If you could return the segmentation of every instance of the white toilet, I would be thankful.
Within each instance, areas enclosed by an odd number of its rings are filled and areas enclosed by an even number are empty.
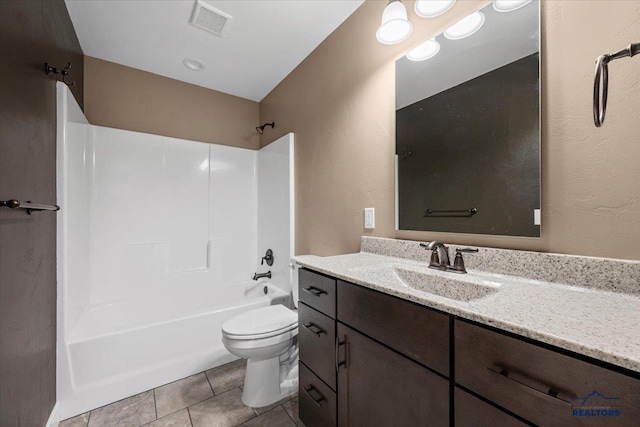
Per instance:
[[[298,348],[297,344],[298,326],[297,310],[292,310],[281,304],[251,310],[228,320],[222,326],[223,343],[229,352],[239,357],[247,359],[247,363],[242,398],[244,404],[251,407],[262,407],[270,405],[297,392],[298,388]],[[297,280],[293,280],[293,301],[296,308],[298,304],[298,293]]]

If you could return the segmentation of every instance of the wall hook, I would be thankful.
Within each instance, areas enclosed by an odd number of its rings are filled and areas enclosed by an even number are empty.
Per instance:
[[[70,87],[75,85],[75,81],[69,82],[66,81],[66,78],[69,73],[69,69],[71,68],[72,64],[69,62],[67,66],[61,70],[51,66],[47,63],[45,63],[45,71],[47,75],[56,74],[61,74],[62,76],[62,82],[66,84],[66,85]]]
[[[275,126],[275,122],[270,122],[272,123],[266,123],[260,126],[256,127],[256,131],[260,134],[263,134],[266,127],[269,126],[272,128],[276,127]]]

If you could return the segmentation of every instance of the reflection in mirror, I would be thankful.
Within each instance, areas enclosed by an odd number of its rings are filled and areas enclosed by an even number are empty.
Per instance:
[[[512,12],[497,12],[491,4],[481,10],[485,18],[484,25],[472,35],[463,39],[451,40],[441,34],[434,39],[439,45],[439,50],[431,43],[423,47],[422,56],[430,59],[416,61],[403,57],[396,61],[396,103],[397,223],[399,230],[415,230],[539,237],[540,229],[534,213],[540,206],[539,60],[539,1],[532,2]],[[419,58],[421,51],[416,50],[414,59]]]

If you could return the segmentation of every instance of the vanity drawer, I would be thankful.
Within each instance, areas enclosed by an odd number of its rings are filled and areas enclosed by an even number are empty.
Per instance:
[[[455,378],[457,383],[510,411],[536,424],[548,426],[637,426],[640,419],[640,380],[522,340],[504,335],[460,320],[455,320]]]
[[[299,295],[300,301],[335,319],[336,289],[336,280],[332,278],[319,274],[306,269],[299,269]]]
[[[299,417],[306,427],[332,427],[336,426],[337,409],[336,400],[336,394],[302,363],[299,363]]]
[[[449,356],[450,316],[435,311],[425,307],[356,285],[338,280],[338,320],[363,333],[381,342],[416,361],[448,377],[449,373]]]
[[[514,417],[487,403],[455,387],[455,427],[526,427],[527,425]]]
[[[298,331],[299,353],[300,360],[306,364],[309,368],[333,389],[335,390],[336,386],[335,349],[335,321],[319,312],[309,307],[304,304],[300,304],[298,309],[299,325]]]

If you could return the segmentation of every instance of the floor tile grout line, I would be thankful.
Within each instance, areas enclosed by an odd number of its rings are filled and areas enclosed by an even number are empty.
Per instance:
[[[217,367],[211,368],[205,371],[204,372],[206,377],[213,392],[215,396],[219,395],[215,391],[212,382],[207,373],[207,371],[212,371],[223,366],[236,363],[240,365],[244,365],[244,366],[246,370],[246,364],[240,363],[243,359],[238,359],[231,362],[226,363],[228,364],[221,365]],[[221,383],[219,384],[222,385],[232,382],[237,378],[233,378],[229,380]],[[244,378],[244,372],[240,377]],[[222,394],[227,391],[230,391],[228,390],[227,390],[221,393]],[[235,386],[231,389],[236,388]]]
[[[190,407],[198,404],[210,399],[214,397],[216,397],[215,393],[211,387],[211,386],[206,375],[205,371],[204,371],[197,373],[184,378],[183,379],[189,378],[189,377],[198,375],[202,373],[205,373],[205,377],[210,386],[212,392],[212,396],[211,396],[182,408],[180,408],[172,412],[166,414],[161,417],[158,417],[157,412],[157,400],[156,403],[156,420],[161,419],[174,414]],[[162,386],[155,388],[154,390],[154,398],[155,400],[155,391],[157,388],[164,387]],[[175,382],[181,381],[182,379],[181,380],[177,380],[171,383],[165,384],[166,385],[171,384]]]
[[[134,394],[123,398],[92,409],[88,411],[90,415],[89,414],[89,419],[87,423],[87,427],[88,427],[91,416],[93,412],[111,405],[121,402],[125,400],[139,395],[145,393],[150,392],[150,390],[152,392],[156,389],[148,389],[138,393]]]
[[[188,416],[189,418],[190,426],[193,427],[193,420],[192,420],[190,412],[189,407],[185,408],[187,409]]]
[[[179,409],[167,414],[162,416],[162,417],[156,419],[162,419],[169,416],[181,411],[185,409],[189,409],[189,408],[216,397],[217,396],[213,395],[202,400],[194,403],[190,405]]]
[[[180,378],[176,380],[165,383],[158,386],[153,389],[158,389],[169,385],[186,379],[191,377],[196,376],[204,372],[206,377],[206,371],[200,371],[193,374],[187,375],[186,377]],[[145,390],[147,391],[151,390],[150,388],[149,390]],[[212,368],[210,369],[214,369],[216,368]]]
[[[211,380],[210,380],[206,371],[203,371],[203,373],[204,373],[208,383],[211,389],[211,390],[215,397],[216,394],[213,388],[213,385],[211,384]]]
[[[162,417],[158,418],[156,418],[156,420],[151,421],[140,426],[138,427],[143,427],[153,423],[154,422],[176,414],[184,410],[186,410],[189,415],[190,421],[191,423],[191,419],[190,414],[188,410],[191,407],[186,407],[170,413]],[[207,400],[213,398],[213,396],[209,398],[193,404],[193,405],[190,406],[194,406]]]
[[[297,424],[289,412],[284,408],[283,404],[281,405],[280,405],[287,415],[292,422],[297,426]],[[293,400],[292,398],[291,400]],[[287,403],[286,401],[285,403]]]
[[[158,411],[156,395],[156,390],[154,387],[153,392],[154,403],[155,415],[155,420],[158,420]]]
[[[236,427],[238,427],[247,422],[255,419],[259,416],[253,407],[251,407],[252,410],[254,414],[254,416],[248,420],[246,420],[235,426]],[[240,390],[241,394],[242,392],[243,391],[239,388],[241,387],[235,387]],[[242,401],[241,403],[244,405],[244,404]]]

